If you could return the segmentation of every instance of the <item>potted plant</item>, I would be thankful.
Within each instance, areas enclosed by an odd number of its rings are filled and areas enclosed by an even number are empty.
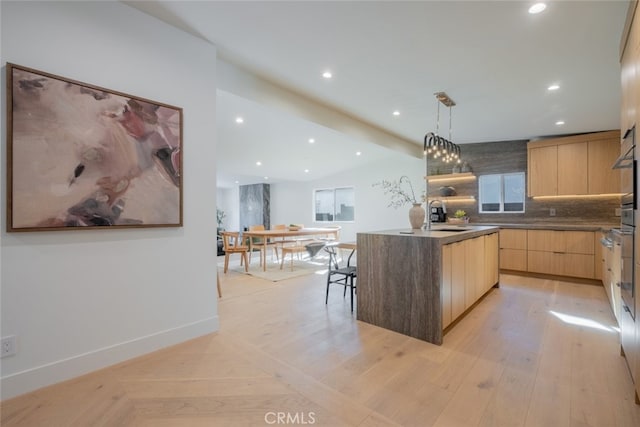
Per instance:
[[[222,226],[225,216],[226,218],[226,213],[221,209],[217,208],[216,216],[217,224],[217,255],[224,255],[223,244],[221,235],[220,233],[225,230]]]
[[[449,218],[449,222],[452,223],[468,223],[469,219],[465,211],[463,210],[457,210],[452,217]]]
[[[422,203],[417,201],[410,179],[406,176],[401,176],[399,180],[395,181],[383,180],[372,185],[375,186],[381,186],[385,194],[391,195],[388,207],[392,207],[397,208],[409,203],[413,205],[409,212],[409,218],[412,229],[418,229],[422,227],[426,214],[426,210],[422,207]],[[402,187],[405,182],[410,192],[406,191],[406,187]]]

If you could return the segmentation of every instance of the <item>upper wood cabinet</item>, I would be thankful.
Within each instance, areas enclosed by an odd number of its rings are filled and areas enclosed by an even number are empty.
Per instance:
[[[636,121],[636,91],[637,81],[636,72],[637,74],[636,65],[637,59],[636,50],[630,45],[624,52],[621,62],[621,86],[622,90],[621,115],[621,129],[624,131],[633,127]]]
[[[558,174],[557,179],[558,183],[557,192],[558,195],[584,195],[589,193],[588,184],[588,142],[577,142],[579,143],[561,144],[558,145],[558,151],[557,164]]]
[[[615,193],[620,193],[620,175],[619,170],[610,169],[619,155],[620,147],[620,132],[616,130],[532,142],[528,143],[528,196],[588,195]]]
[[[528,184],[529,196],[552,195],[557,195],[558,187],[558,152],[557,145],[544,146],[538,147],[528,143]]]
[[[588,189],[589,194],[597,194],[616,193],[620,192],[620,170],[612,170],[611,167],[614,164],[620,153],[620,140],[619,135],[615,135],[615,139],[602,139],[592,140],[588,142]]]
[[[640,75],[640,26],[639,22],[640,14],[636,8],[632,26],[624,45],[624,49],[621,59],[621,130],[624,132],[628,129],[632,128],[638,121],[638,114],[640,114],[640,108],[637,107],[640,100],[637,95]]]

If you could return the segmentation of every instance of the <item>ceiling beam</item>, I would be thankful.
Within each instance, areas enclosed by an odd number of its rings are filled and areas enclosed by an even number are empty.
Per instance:
[[[393,134],[353,116],[282,87],[218,57],[217,62],[217,85],[219,89],[229,92],[241,97],[291,114],[334,130],[357,139],[366,141],[419,158],[423,156],[422,141],[412,141]]]

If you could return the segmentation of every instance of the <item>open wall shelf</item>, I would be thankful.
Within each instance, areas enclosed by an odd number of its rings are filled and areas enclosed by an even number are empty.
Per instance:
[[[477,178],[473,172],[464,172],[462,173],[443,174],[435,175],[430,175],[426,177],[427,182],[440,182],[456,180],[471,179]]]

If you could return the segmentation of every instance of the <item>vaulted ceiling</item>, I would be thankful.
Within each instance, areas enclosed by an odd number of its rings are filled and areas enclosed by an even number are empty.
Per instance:
[[[620,41],[629,2],[612,0],[608,1],[549,1],[544,12],[533,15],[527,12],[533,1],[339,1],[335,2],[155,1],[125,2],[216,45],[221,59],[313,102],[328,107],[371,128],[382,130],[392,137],[421,147],[425,133],[437,130],[438,104],[433,93],[444,90],[457,104],[452,110],[440,105],[439,133],[457,143],[531,139],[544,136],[596,131],[619,128],[620,107]],[[268,175],[271,181],[313,179],[354,165],[354,152],[361,151],[358,162],[404,155],[362,138],[343,134],[328,126],[234,94],[218,90],[218,169],[220,182],[260,182]],[[333,74],[331,80],[321,76],[327,70]],[[244,124],[235,123],[237,116],[243,116]],[[548,90],[550,85],[559,85],[558,90]]]

